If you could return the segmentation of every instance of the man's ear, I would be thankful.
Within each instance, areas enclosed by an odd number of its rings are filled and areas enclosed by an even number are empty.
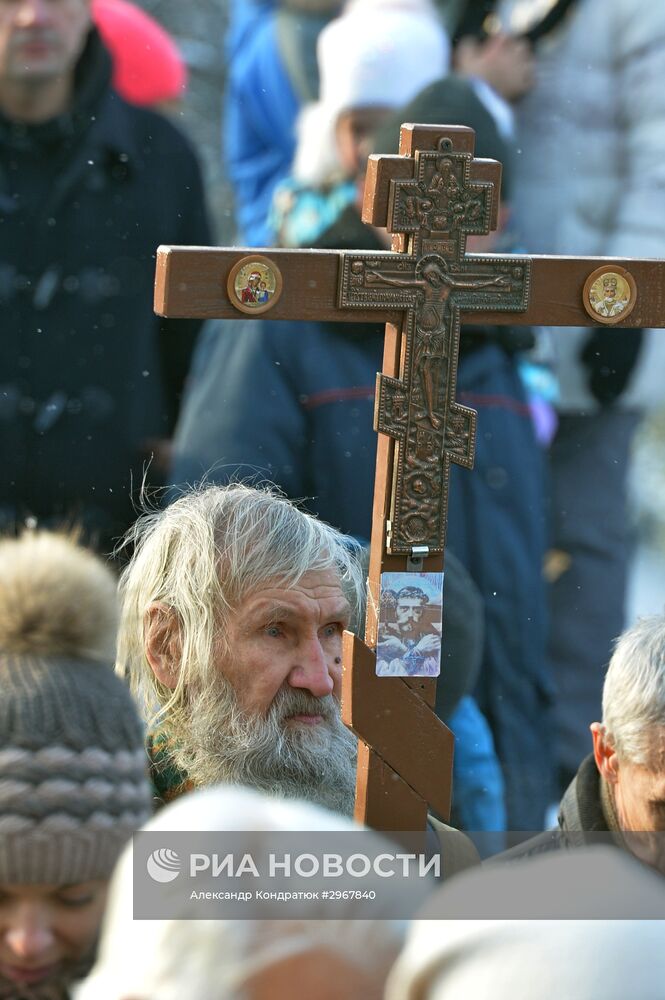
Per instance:
[[[145,655],[157,680],[167,688],[174,689],[178,681],[181,642],[179,620],[174,609],[160,602],[153,602],[144,613],[144,633]]]
[[[603,724],[596,722],[590,725],[592,735],[594,756],[597,767],[603,778],[610,783],[616,783],[618,776],[619,764],[615,748],[612,743],[608,740],[606,730]]]

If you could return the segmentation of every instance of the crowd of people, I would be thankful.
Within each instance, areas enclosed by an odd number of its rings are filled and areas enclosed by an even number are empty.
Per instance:
[[[427,816],[427,853],[441,861],[425,911],[407,921],[388,893],[371,920],[351,903],[338,920],[316,905],[305,919],[206,919],[194,904],[177,919],[135,919],[133,833],[252,830],[258,846],[288,831],[353,833],[358,743],[341,714],[343,632],[362,632],[376,452],[372,410],[385,333],[379,323],[160,320],[151,309],[157,245],[208,246],[214,242],[197,155],[173,114],[187,87],[187,65],[165,28],[130,0],[0,0],[0,442],[5,470],[0,489],[0,994],[8,1000],[285,1000],[296,992],[319,1000],[602,997],[659,999],[664,969],[659,934],[665,914],[665,614],[625,621],[626,578],[631,546],[625,484],[631,443],[643,412],[661,404],[665,333],[624,328],[607,305],[609,325],[562,331],[486,325],[462,326],[456,398],[478,411],[476,466],[451,475],[437,715],[455,734],[452,817]],[[400,123],[468,125],[476,132],[476,154],[504,164],[497,230],[467,241],[469,252],[663,257],[665,106],[659,71],[665,64],[665,8],[632,0],[229,0],[222,150],[235,198],[237,246],[381,251],[391,245],[385,232],[360,221],[367,155],[396,153]],[[246,301],[268,310],[273,292],[258,269],[247,277]],[[400,593],[406,618],[425,594],[408,587]]]

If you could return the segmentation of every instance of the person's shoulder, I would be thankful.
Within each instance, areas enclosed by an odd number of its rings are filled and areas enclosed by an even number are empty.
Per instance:
[[[217,328],[219,334],[234,340],[240,339],[240,334],[247,334],[254,343],[265,343],[274,346],[285,346],[302,351],[303,345],[309,339],[316,339],[321,337],[324,331],[320,323],[312,320],[297,320],[287,323],[282,321],[263,318],[240,318],[220,321]],[[251,257],[251,250],[246,256]]]
[[[559,829],[541,831],[519,844],[505,850],[489,859],[485,864],[506,864],[520,862],[530,858],[568,848],[568,836]]]
[[[460,872],[480,864],[480,858],[477,850],[471,839],[462,832],[429,815],[427,821],[436,834],[440,843],[442,858],[442,876],[447,878]]]
[[[143,155],[154,155],[167,147],[170,157],[181,155],[197,163],[197,157],[192,144],[182,129],[166,115],[153,109],[131,105],[114,92],[112,92],[113,112],[117,119],[123,123],[134,139],[140,144]]]
[[[210,364],[216,370],[215,378],[224,381],[235,377],[236,365],[255,366],[255,377],[264,380],[292,383],[295,393],[299,375],[318,372],[321,365],[320,338],[320,324],[308,321],[296,321],[288,323],[266,319],[241,319],[218,322],[211,337]],[[234,366],[228,367],[231,356],[234,360]],[[307,399],[303,396],[302,405],[307,406]]]

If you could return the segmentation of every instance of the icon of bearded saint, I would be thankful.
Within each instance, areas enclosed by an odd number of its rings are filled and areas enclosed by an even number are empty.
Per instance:
[[[620,314],[626,307],[628,299],[624,291],[618,287],[618,278],[614,275],[608,274],[602,277],[599,288],[594,287],[591,301],[594,309],[600,316],[611,317]]]
[[[397,594],[390,592],[382,595],[382,613],[388,611],[388,601],[383,602],[384,597],[390,597],[391,621],[383,621],[380,626],[377,654],[377,675],[382,676],[436,676],[439,672],[440,644],[440,626],[424,622],[424,615],[430,599],[420,587],[407,586],[401,588]]]

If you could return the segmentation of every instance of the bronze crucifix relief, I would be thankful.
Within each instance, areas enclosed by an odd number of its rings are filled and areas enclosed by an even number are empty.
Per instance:
[[[473,466],[476,412],[454,401],[460,329],[460,302],[480,308],[504,308],[516,312],[527,306],[529,263],[497,258],[488,266],[451,265],[443,255],[429,252],[418,259],[396,255],[390,260],[344,254],[339,307],[388,308],[399,304],[406,311],[404,352],[400,379],[380,374],[377,384],[377,410],[375,429],[395,439],[399,444],[390,522],[388,552],[409,554],[413,546],[427,546],[431,553],[444,551],[447,499],[450,461],[469,468]]]
[[[402,355],[399,380],[383,374],[378,377],[375,429],[397,441],[389,524],[386,540],[387,552],[409,554],[416,548],[426,548],[430,554],[444,551],[450,462],[471,468],[474,460],[476,412],[455,402],[461,309],[523,311],[529,303],[530,260],[494,257],[490,262],[465,256],[467,235],[487,235],[497,216],[498,191],[484,161],[474,160],[472,151],[456,151],[453,139],[444,135],[432,151],[415,151],[412,179],[394,179],[387,207],[387,230],[392,233],[409,236],[408,253],[386,254],[371,259],[362,254],[344,253],[340,279],[339,306],[343,308],[388,308],[398,306],[404,310]]]

